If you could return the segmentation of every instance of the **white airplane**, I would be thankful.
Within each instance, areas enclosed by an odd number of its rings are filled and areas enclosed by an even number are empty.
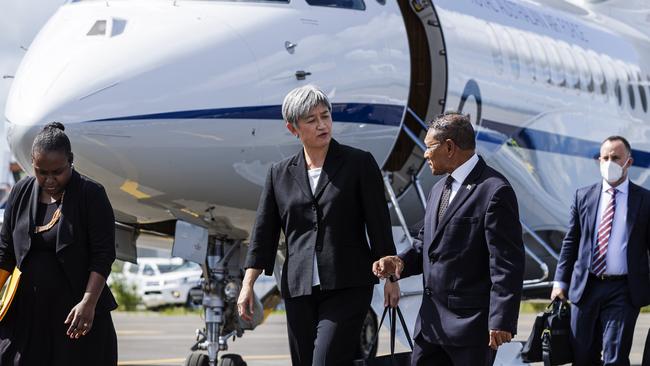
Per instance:
[[[295,153],[300,145],[284,128],[279,107],[286,91],[310,82],[321,87],[333,100],[334,138],[371,152],[383,168],[394,221],[397,245],[401,248],[410,244],[409,228],[422,220],[424,194],[435,181],[422,162],[424,122],[449,108],[471,114],[477,131],[478,151],[489,163],[507,176],[518,194],[528,256],[525,286],[527,296],[547,296],[574,190],[599,178],[595,158],[603,138],[617,133],[630,139],[635,160],[629,176],[637,183],[650,189],[650,106],[650,38],[648,5],[644,1],[590,0],[280,0],[255,1],[125,0],[69,1],[50,19],[29,48],[13,82],[6,110],[8,140],[18,161],[29,170],[31,140],[45,122],[63,121],[74,146],[76,170],[105,184],[116,213],[119,257],[134,260],[134,241],[140,231],[150,230],[175,236],[174,254],[203,263],[206,280],[203,287],[206,328],[194,348],[208,353],[190,355],[187,365],[216,365],[218,352],[227,349],[227,340],[260,323],[242,324],[233,310],[241,278],[240,263],[265,175],[270,164]],[[403,304],[409,324],[413,325],[421,296],[421,282],[417,278],[402,282]],[[361,338],[361,351],[369,355],[383,301],[379,285]],[[497,364],[516,364],[517,351],[500,351]],[[221,365],[242,365],[238,357],[222,357]],[[275,274],[281,271],[283,252],[281,248]],[[265,296],[267,309],[278,297]]]

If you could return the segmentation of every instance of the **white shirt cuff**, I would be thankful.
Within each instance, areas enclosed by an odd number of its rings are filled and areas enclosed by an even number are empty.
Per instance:
[[[559,288],[565,291],[567,290],[568,286],[568,284],[564,282],[558,281],[553,281],[553,287],[555,288]]]

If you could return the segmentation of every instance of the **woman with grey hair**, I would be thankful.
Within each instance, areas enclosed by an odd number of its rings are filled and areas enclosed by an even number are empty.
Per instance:
[[[253,284],[262,271],[272,276],[280,232],[285,235],[287,246],[280,288],[285,302],[289,342],[293,365],[351,365],[358,348],[362,323],[368,311],[376,278],[371,271],[372,261],[395,252],[388,209],[385,200],[381,174],[376,162],[370,153],[340,144],[332,138],[332,106],[324,93],[311,84],[295,89],[288,93],[283,102],[282,111],[288,130],[301,141],[302,147],[295,155],[272,165],[268,172],[265,185],[261,195],[245,264],[246,272],[238,302],[239,315],[245,320],[251,320],[253,309]]]

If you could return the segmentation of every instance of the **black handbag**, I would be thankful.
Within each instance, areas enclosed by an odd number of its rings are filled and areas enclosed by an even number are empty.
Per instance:
[[[355,360],[353,363],[354,366],[410,366],[412,352],[405,352],[395,353],[396,314],[398,317],[412,351],[413,349],[413,344],[407,327],[399,307],[391,308],[387,306],[384,310],[378,329],[373,342],[373,348],[377,343],[379,332],[380,330],[386,315],[390,311],[390,345],[391,353],[388,355],[371,357],[363,359]]]
[[[556,299],[549,304],[544,312],[538,314],[535,320],[532,331],[528,339],[521,352],[522,359],[527,363],[534,362],[544,362],[544,366],[559,365],[573,362],[573,354],[571,344],[570,315],[569,303]]]

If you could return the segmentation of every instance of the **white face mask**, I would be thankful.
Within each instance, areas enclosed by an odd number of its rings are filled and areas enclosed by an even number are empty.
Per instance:
[[[622,178],[623,174],[623,167],[614,162],[610,160],[611,161],[601,162],[600,167],[600,171],[601,175],[606,181],[610,183],[614,183],[618,181]],[[629,159],[623,164],[626,165]]]

